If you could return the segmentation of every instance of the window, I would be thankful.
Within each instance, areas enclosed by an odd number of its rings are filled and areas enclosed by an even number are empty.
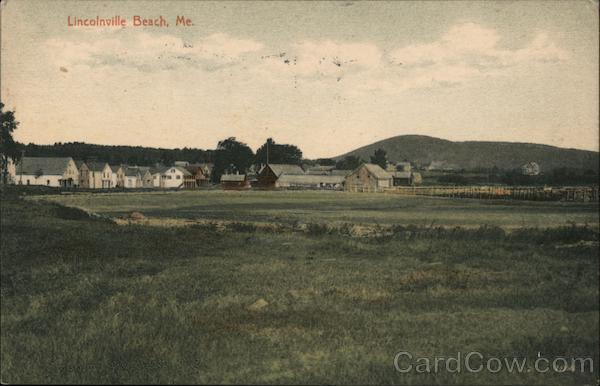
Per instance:
[[[30,181],[28,178],[26,182],[27,182],[27,185],[30,185]]]
[[[176,175],[176,179],[179,179],[177,180],[181,179],[181,176],[180,175]]]
[[[47,185],[50,185],[50,180],[47,180]]]
[[[170,180],[171,178],[172,180],[172,176],[168,175],[165,177]]]

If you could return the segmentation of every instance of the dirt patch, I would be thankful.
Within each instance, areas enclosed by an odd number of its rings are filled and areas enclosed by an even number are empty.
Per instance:
[[[134,220],[142,220],[146,218],[142,213],[138,212],[131,212],[128,216],[129,219]]]

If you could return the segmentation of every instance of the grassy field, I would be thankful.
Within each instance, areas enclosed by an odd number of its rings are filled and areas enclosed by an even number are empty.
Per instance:
[[[46,196],[28,200],[2,193],[1,232],[1,381],[9,383],[261,383],[294,384],[596,384],[599,375],[598,206],[551,203],[517,203],[437,200],[379,195],[306,192],[181,192],[175,193]],[[552,360],[556,356],[594,358],[594,372],[502,372],[406,374],[395,371],[392,360],[399,351],[409,351],[416,357],[452,356],[476,350],[487,357],[527,357],[531,366],[538,353]],[[60,204],[82,207],[114,217],[137,211],[148,217],[270,222],[374,222],[394,225],[391,234],[359,238],[309,225],[308,232],[268,232],[240,225],[222,229],[200,224],[180,228],[118,224]],[[439,229],[431,225],[464,226],[459,229]],[[593,224],[590,228],[568,224]],[[507,233],[497,225],[513,229]]]
[[[93,194],[82,194],[47,196],[40,197],[66,205],[83,208],[110,216],[121,216],[135,210],[153,218],[174,218],[289,223],[295,222],[360,223],[397,224],[427,226],[435,225],[448,226],[477,227],[482,225],[499,226],[507,228],[564,226],[572,223],[581,224],[598,224],[598,203],[579,204],[556,202],[533,202],[492,200],[484,201],[402,196],[387,194],[369,194],[328,191],[250,191],[246,192],[224,191],[182,191],[172,192]]]

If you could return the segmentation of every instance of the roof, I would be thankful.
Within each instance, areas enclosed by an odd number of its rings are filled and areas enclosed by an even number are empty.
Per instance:
[[[160,167],[151,167],[150,169],[150,173],[153,174],[161,174],[163,173],[171,167],[162,166],[158,166]]]
[[[279,182],[302,185],[315,185],[323,183],[324,184],[339,184],[343,183],[345,176],[337,175],[299,175],[285,174],[279,178],[278,181]]]
[[[72,157],[23,157],[16,166],[16,172],[18,173],[34,175],[40,173],[43,175],[63,175],[69,162],[72,161]]]
[[[205,166],[199,165],[195,164],[197,165],[189,165],[185,167],[191,174],[197,174],[199,170],[203,175],[206,175],[208,172],[207,168]]]
[[[397,171],[392,173],[393,177],[396,178],[409,179],[411,176],[411,172],[409,171]]]
[[[109,164],[110,169],[111,167],[112,172],[117,172],[119,168],[123,167],[120,165],[111,165]]]
[[[279,177],[283,174],[294,175],[303,175],[305,174],[302,168],[297,165],[287,164],[266,164],[268,165],[264,167],[269,167],[275,174],[278,178]]]
[[[124,175],[130,177],[135,177],[140,173],[139,168],[135,167],[124,167]]]
[[[370,163],[366,163],[361,166],[361,167],[365,167],[369,173],[375,177],[377,179],[391,179],[392,175],[386,171],[382,169],[379,165]]]
[[[103,171],[104,167],[108,164],[105,162],[99,162],[93,161],[91,162],[86,162],[86,166],[87,165],[89,170],[92,171]]]
[[[150,171],[151,168],[149,167],[138,167],[139,170],[142,175],[148,173],[153,174]]]
[[[243,174],[223,174],[221,177],[220,181],[223,182],[242,182],[246,180],[246,176]]]
[[[208,171],[209,172],[213,169],[214,165],[213,163],[192,163],[187,166],[192,167],[200,167]]]
[[[183,173],[184,176],[189,176],[193,175],[184,167],[180,166],[174,166],[171,168],[174,168],[178,170]]]
[[[74,161],[78,170],[79,169],[81,168],[81,167],[84,163],[84,161],[82,160],[76,160]]]
[[[315,166],[308,167],[308,171],[330,171],[336,168],[335,167],[334,165],[317,165]]]
[[[335,169],[331,171],[331,175],[342,176],[346,176],[351,173],[352,173],[352,170]]]

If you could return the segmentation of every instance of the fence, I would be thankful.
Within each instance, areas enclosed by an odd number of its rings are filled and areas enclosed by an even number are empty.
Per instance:
[[[599,190],[598,186],[586,187],[523,187],[501,186],[430,186],[410,187],[396,187],[385,190],[388,193],[416,196],[415,195],[460,198],[489,199],[503,199],[545,201],[599,202]]]

